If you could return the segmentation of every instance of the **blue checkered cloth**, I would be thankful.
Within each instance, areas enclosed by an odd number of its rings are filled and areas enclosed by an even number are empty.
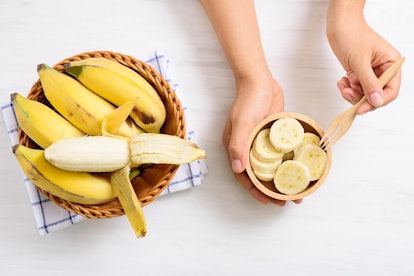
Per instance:
[[[41,194],[26,176],[22,173],[24,182],[28,192],[39,234],[42,235],[56,231],[86,220],[87,219],[77,214],[70,212],[59,207]],[[205,160],[198,160],[188,164],[180,165],[173,179],[167,188],[160,195],[164,195],[190,188],[201,184],[203,177],[207,172],[207,168]],[[170,70],[170,61],[164,52],[156,51],[145,61],[162,75],[165,80],[169,82],[179,97],[184,109],[187,110],[186,103],[185,94],[178,91],[179,84],[172,80]],[[10,99],[5,100],[1,106],[3,117],[9,137],[11,141],[11,146],[18,143],[17,129],[18,127],[12,104],[10,103]],[[194,131],[191,127],[191,118],[186,112],[187,136],[188,140],[196,141],[196,136]]]

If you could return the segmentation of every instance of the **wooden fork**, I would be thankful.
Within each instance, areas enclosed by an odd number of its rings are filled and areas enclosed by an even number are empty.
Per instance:
[[[366,101],[366,97],[364,95],[360,101],[350,108],[339,115],[334,119],[321,139],[320,144],[321,148],[325,149],[325,150],[332,146],[333,144],[347,132],[355,118],[357,114],[357,111],[362,104]],[[402,65],[406,57],[402,57],[391,65],[379,78],[380,83],[383,88],[394,76],[398,72]]]

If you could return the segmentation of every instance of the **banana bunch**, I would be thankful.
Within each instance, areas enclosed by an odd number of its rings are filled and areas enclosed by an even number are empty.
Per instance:
[[[137,73],[115,62],[105,59],[92,58],[81,62],[72,62],[65,65],[67,73],[58,71],[45,64],[38,65],[38,72],[44,93],[52,108],[40,102],[30,100],[14,92],[11,97],[18,123],[27,136],[39,146],[36,150],[23,145],[13,146],[13,152],[27,177],[37,186],[54,195],[71,202],[88,205],[102,204],[118,198],[138,238],[146,235],[146,224],[140,203],[131,184],[131,179],[138,174],[143,164],[183,164],[205,157],[205,151],[192,142],[174,136],[158,133],[165,120],[166,111],[163,103],[155,90]]]
[[[140,238],[146,236],[146,221],[141,206],[130,181],[130,168],[136,168],[144,164],[182,164],[191,162],[198,159],[205,158],[205,151],[190,141],[171,135],[156,133],[142,133],[132,136],[130,140],[114,136],[88,136],[63,139],[55,142],[45,149],[44,158],[51,164],[60,169],[78,173],[87,172],[109,172],[112,186],[137,237]],[[106,118],[105,125],[111,125],[114,129],[125,119],[134,107],[135,101],[129,101],[119,107]],[[103,133],[109,132],[103,128]]]
[[[101,135],[101,128],[102,122],[106,116],[116,109],[116,107],[84,86],[79,82],[68,75],[56,70],[45,64],[40,64],[37,70],[43,89],[45,96],[52,106],[64,117],[75,126],[88,135]],[[144,132],[127,118],[118,131],[121,135],[129,137],[137,133]]]
[[[311,182],[319,179],[325,169],[327,162],[327,156],[325,151],[319,147],[320,137],[310,132],[305,132],[303,127],[298,120],[291,118],[280,118],[273,123],[270,128],[264,128],[257,134],[253,142],[249,157],[249,161],[253,171],[257,178],[263,181],[273,181],[276,188],[279,192],[289,195],[297,194],[305,190]]]
[[[130,115],[136,124],[147,132],[158,133],[165,120],[166,114],[165,107],[160,97],[153,87],[141,76],[131,69],[117,62],[104,58],[90,58],[82,60],[69,62],[65,64],[65,72],[77,79],[81,83],[99,96],[117,106],[120,106],[129,101],[138,98],[134,108]]]

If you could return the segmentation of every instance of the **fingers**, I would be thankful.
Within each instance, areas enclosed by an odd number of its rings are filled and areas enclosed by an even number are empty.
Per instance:
[[[355,69],[355,73],[359,80],[360,80],[360,84],[368,102],[372,105],[372,107],[376,108],[380,107],[384,105],[384,93],[377,76],[374,71],[370,62],[361,62],[362,64]]]
[[[346,77],[344,77],[338,81],[337,85],[344,99],[353,104],[356,104],[362,97],[365,93],[367,100],[358,110],[358,114],[363,114],[386,105],[397,98],[400,87],[401,79],[401,72],[399,72],[382,88],[377,76],[379,76],[389,67],[390,63],[381,66],[374,72],[372,68],[362,67],[365,70],[359,69],[362,73],[358,76],[357,72],[353,72]]]

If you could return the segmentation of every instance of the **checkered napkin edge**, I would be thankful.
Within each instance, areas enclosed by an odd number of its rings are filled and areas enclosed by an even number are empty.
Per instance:
[[[59,207],[39,192],[34,185],[22,172],[23,180],[27,189],[39,234],[43,235],[57,231],[88,219]],[[198,160],[191,163],[180,166],[170,184],[160,195],[165,195],[191,188],[201,184],[203,177],[208,171],[205,160]],[[185,94],[178,91],[179,84],[171,78],[170,61],[167,55],[164,51],[154,51],[145,61],[161,74],[165,80],[169,83],[180,98],[184,109],[187,110]],[[17,130],[18,126],[12,105],[9,99],[3,99],[1,108],[7,132],[11,141],[11,145],[18,144]],[[191,119],[186,112],[187,135],[187,139],[196,142],[196,137],[195,131],[191,128]]]

